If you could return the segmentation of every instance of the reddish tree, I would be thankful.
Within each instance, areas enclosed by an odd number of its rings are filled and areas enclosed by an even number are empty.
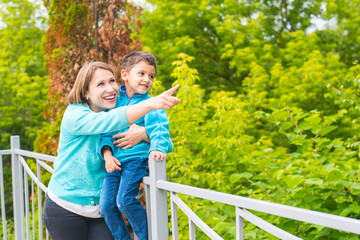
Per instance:
[[[46,39],[45,52],[48,62],[48,67],[50,80],[49,87],[49,101],[48,108],[44,110],[45,118],[49,119],[49,124],[41,130],[35,143],[35,150],[41,152],[56,155],[61,118],[66,106],[65,99],[74,82],[79,69],[86,61],[102,61],[107,63],[113,67],[117,79],[120,79],[119,65],[122,57],[131,51],[141,49],[142,45],[137,36],[141,27],[141,23],[138,19],[142,9],[124,0],[82,0],[60,1],[43,0],[47,8],[49,15],[49,28],[46,34]]]

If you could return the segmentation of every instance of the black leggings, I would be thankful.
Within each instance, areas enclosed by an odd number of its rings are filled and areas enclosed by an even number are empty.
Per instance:
[[[103,218],[90,218],[79,215],[69,211],[65,209],[53,202],[47,195],[44,206],[44,222],[47,229],[50,235],[53,240],[112,240],[114,239]]]

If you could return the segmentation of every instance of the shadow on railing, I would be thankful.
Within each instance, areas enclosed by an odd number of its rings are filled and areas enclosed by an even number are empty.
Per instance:
[[[188,217],[189,240],[196,240],[196,226],[211,239],[223,239],[190,209],[177,194],[183,194],[189,196],[226,204],[234,207],[236,219],[235,223],[237,240],[244,239],[244,219],[272,235],[282,239],[300,239],[300,238],[279,228],[260,218],[247,210],[252,210],[307,223],[314,224],[355,234],[360,234],[360,220],[323,213],[244,197],[198,188],[166,181],[166,163],[149,160],[150,176],[144,178],[149,234],[151,240],[169,240],[169,220],[167,204],[168,197],[166,193],[170,192],[170,202],[172,227],[171,231],[173,240],[178,240],[178,208]],[[13,200],[14,232],[15,240],[32,239],[50,239],[42,220],[42,210],[44,195],[47,191],[47,187],[42,183],[42,169],[52,174],[54,170],[45,162],[54,162],[55,157],[48,155],[27,151],[20,149],[20,138],[16,136],[11,136],[11,150],[0,150],[0,178],[2,226],[2,236],[4,240],[9,239],[5,213],[5,201],[3,171],[3,155],[11,155]],[[35,173],[31,168],[36,169]]]

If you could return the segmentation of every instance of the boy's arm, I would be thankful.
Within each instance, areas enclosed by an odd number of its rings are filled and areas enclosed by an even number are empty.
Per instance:
[[[128,127],[138,119],[154,109],[170,109],[175,105],[181,102],[180,100],[172,96],[179,86],[177,84],[176,86],[155,97],[151,98],[134,105],[116,108],[106,112],[93,112],[82,104],[72,104],[67,107],[61,125],[71,133],[77,135],[93,135],[120,130]]]
[[[113,156],[113,152],[115,151],[114,146],[114,144],[112,142],[112,137],[113,133],[104,133],[106,134],[101,134],[100,141],[100,146],[101,156],[105,161],[105,169],[110,173],[116,170],[121,170],[120,166],[119,168],[120,162],[114,157]]]
[[[111,133],[104,133],[100,135],[100,148],[99,148],[101,152],[101,157],[104,157],[103,153],[104,149],[104,147],[110,148],[109,151],[110,149],[112,154],[113,153],[115,152],[115,147],[113,143],[113,137],[112,139],[113,133],[114,132],[109,132]]]
[[[153,151],[162,152],[165,156],[168,152],[172,151],[172,143],[170,138],[169,127],[169,122],[167,118],[166,111],[164,110],[154,110],[145,115],[145,127],[149,136],[150,140],[150,145],[149,154]]]

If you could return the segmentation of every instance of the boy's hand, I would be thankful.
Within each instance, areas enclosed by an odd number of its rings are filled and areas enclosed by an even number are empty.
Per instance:
[[[149,156],[150,160],[152,158],[156,160],[156,161],[160,161],[158,160],[162,161],[166,158],[166,154],[163,153],[159,151],[154,150],[150,152]]]
[[[165,91],[159,95],[155,97],[148,99],[147,100],[147,101],[151,101],[154,108],[155,109],[165,109],[169,110],[170,109],[177,104],[181,102],[181,100],[171,95],[179,88],[179,84],[178,84],[173,87],[172,88]]]
[[[110,150],[106,150],[104,151],[105,167],[108,173],[110,173],[116,170],[121,170],[121,168],[119,166],[122,164],[116,158],[112,156],[112,152]]]

